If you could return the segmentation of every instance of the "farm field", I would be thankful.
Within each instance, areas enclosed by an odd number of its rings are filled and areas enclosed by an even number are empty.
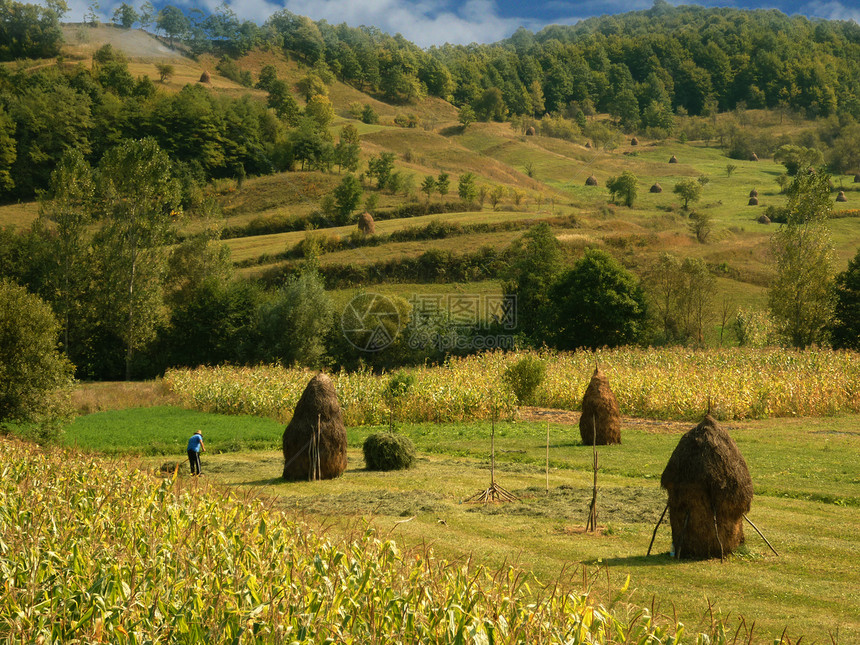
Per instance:
[[[583,534],[591,487],[591,450],[580,443],[575,415],[535,409],[523,415],[540,421],[501,422],[496,425],[496,481],[521,499],[516,503],[482,506],[463,502],[488,485],[490,423],[402,424],[399,429],[414,441],[421,455],[416,468],[394,474],[365,471],[360,446],[367,435],[381,428],[370,426],[348,428],[349,468],[341,478],[327,482],[285,483],[279,479],[283,460],[278,450],[232,451],[243,432],[243,420],[215,431],[219,420],[196,419],[206,430],[208,452],[202,458],[207,479],[240,491],[255,490],[297,516],[328,523],[335,532],[349,530],[368,520],[384,537],[405,546],[426,545],[442,558],[497,567],[511,562],[533,573],[537,584],[551,584],[563,569],[568,583],[589,587],[593,598],[605,603],[620,590],[629,574],[631,583],[623,599],[635,606],[654,606],[656,613],[684,623],[690,633],[709,627],[711,611],[731,628],[754,626],[750,643],[771,642],[782,634],[809,642],[851,643],[860,638],[860,608],[852,588],[860,573],[854,554],[860,546],[855,529],[860,521],[860,473],[853,457],[860,448],[860,415],[724,423],[749,464],[756,494],[750,516],[781,554],[777,558],[750,527],[746,527],[746,545],[726,562],[677,562],[668,557],[669,530],[665,522],[658,532],[651,557],[645,557],[653,528],[666,500],[658,479],[679,437],[692,424],[624,418],[621,445],[599,449],[599,535]],[[102,413],[100,440],[113,452],[148,453],[152,436],[137,430],[131,419],[172,432],[191,431],[184,411],[167,407]],[[181,449],[175,457],[141,456],[143,466],[157,468],[177,462],[182,479],[187,467]],[[282,427],[273,423],[260,432],[277,446]],[[69,428],[65,441],[73,442],[88,420],[84,416]],[[544,468],[547,428],[550,448],[549,492]],[[123,447],[112,443],[115,433]]]

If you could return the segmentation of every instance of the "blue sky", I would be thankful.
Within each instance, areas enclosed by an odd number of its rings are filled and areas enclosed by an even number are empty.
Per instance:
[[[571,24],[588,17],[650,8],[654,0],[555,0],[530,2],[519,0],[231,0],[227,3],[239,17],[261,23],[274,12],[283,8],[316,20],[324,19],[333,24],[344,22],[352,26],[372,25],[392,34],[398,33],[423,47],[449,42],[459,44],[496,42],[508,36],[521,26],[535,32],[550,24]],[[860,0],[698,0],[682,3],[748,9],[777,9],[785,13],[830,19],[860,21]],[[225,0],[173,0],[167,3],[161,0],[155,5],[174,4],[186,10],[194,6],[213,12]],[[69,0],[71,10],[65,19],[71,21],[82,20],[92,0]],[[121,0],[100,0],[100,12],[107,21]],[[127,0],[138,7],[144,0]],[[668,0],[672,4],[683,4],[678,0]]]

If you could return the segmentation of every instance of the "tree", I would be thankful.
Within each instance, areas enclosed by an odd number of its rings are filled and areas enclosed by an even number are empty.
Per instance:
[[[448,173],[443,172],[438,175],[436,182],[436,191],[440,194],[440,198],[444,198],[448,193],[450,189],[450,179]]]
[[[269,64],[264,66],[260,71],[256,87],[269,92],[273,82],[277,80],[277,71],[275,67]]]
[[[551,305],[550,289],[562,270],[562,254],[560,245],[551,228],[547,223],[543,222],[532,228],[513,243],[510,253],[512,259],[509,270],[503,285],[503,291],[506,296],[516,296],[517,328],[535,343],[544,342],[550,338],[552,323],[549,316]]]
[[[175,72],[175,69],[173,65],[166,63],[156,63],[156,68],[158,72],[159,76],[159,81],[164,84],[169,78],[173,76]]]
[[[475,103],[473,107],[475,113],[478,119],[482,121],[488,121],[492,120],[499,121],[503,121],[507,113],[507,108],[504,101],[503,95],[500,89],[496,87],[491,87],[484,91]]]
[[[822,153],[819,150],[802,146],[788,144],[780,147],[774,154],[774,161],[781,163],[786,167],[786,172],[791,176],[796,175],[800,169],[807,168],[821,163],[823,159]]]
[[[637,188],[638,180],[630,171],[624,171],[620,176],[610,178],[607,182],[607,187],[614,202],[622,200],[626,206],[631,207],[637,195]]]
[[[377,156],[371,157],[368,161],[368,169],[367,174],[371,177],[376,177],[377,181],[377,189],[383,189],[388,183],[394,168],[394,153],[381,153]]]
[[[163,283],[167,259],[164,247],[180,204],[180,187],[173,175],[173,166],[168,156],[153,139],[127,140],[106,153],[99,166],[98,199],[103,226],[96,236],[94,247],[99,254],[101,277],[104,285],[103,322],[122,340],[125,347],[126,379],[131,378],[132,362],[135,353],[155,337],[157,325],[164,319],[163,300]]]
[[[793,347],[804,348],[813,344],[825,342],[834,311],[833,284],[833,248],[826,221],[833,208],[829,193],[829,176],[824,173],[798,173],[788,189],[787,220],[773,236],[771,242],[772,252],[776,266],[775,276],[768,292],[769,308],[778,334]]]
[[[189,32],[191,27],[191,23],[181,9],[171,5],[167,5],[159,11],[156,21],[157,28],[163,30],[170,39],[172,45],[175,38],[184,38]]]
[[[290,125],[297,125],[299,118],[299,108],[297,103],[289,90],[289,86],[285,81],[278,79],[274,79],[269,84],[267,100],[268,107],[274,109],[279,118],[283,119]]]
[[[134,24],[134,23],[139,21],[140,17],[133,7],[125,2],[122,2],[116,9],[113,14],[112,19],[113,23],[120,26],[125,29],[130,29]]]
[[[684,210],[688,209],[689,202],[696,202],[700,199],[703,187],[701,183],[694,179],[685,179],[675,184],[673,191],[674,193],[679,195],[684,201]]]
[[[432,176],[427,175],[424,179],[421,186],[421,191],[425,193],[429,202],[431,196],[435,191],[437,187],[436,179]]]
[[[860,350],[860,249],[857,253],[849,263],[847,269],[836,276],[835,283],[835,305],[833,322],[831,328],[831,338],[834,348]]]
[[[36,430],[27,434],[42,443],[57,436],[60,420],[69,412],[64,400],[72,381],[73,366],[57,349],[58,324],[49,306],[24,288],[5,279],[0,279],[0,430],[7,432],[10,424],[37,424]]]
[[[352,175],[348,173],[334,190],[335,206],[338,219],[338,224],[342,225],[350,223],[352,213],[356,210],[361,202],[363,191],[360,181]]]
[[[321,131],[326,130],[335,116],[334,109],[328,97],[320,94],[315,94],[310,100],[306,106],[305,111],[305,116],[313,120]]]
[[[152,22],[155,14],[155,8],[150,0],[146,0],[141,6],[138,16],[138,21],[142,29],[147,29]]]
[[[498,206],[504,197],[507,191],[504,185],[495,185],[490,191],[488,197],[491,204],[493,208],[493,210],[497,210]]]
[[[707,213],[691,212],[690,217],[689,228],[696,238],[698,242],[703,244],[706,243],[712,231],[712,217]]]
[[[476,115],[474,110],[471,106],[467,104],[460,108],[458,115],[458,120],[461,125],[464,129],[470,124],[476,121]]]
[[[475,184],[475,174],[468,172],[460,175],[458,182],[458,194],[461,200],[470,203],[475,201],[477,197],[477,188]]]
[[[552,286],[551,291],[553,329],[552,336],[557,348],[571,350],[584,347],[595,349],[601,347],[613,347],[637,342],[643,337],[647,326],[647,308],[643,290],[634,276],[622,267],[620,263],[603,250],[587,249],[584,256]]]
[[[15,123],[0,105],[0,197],[2,197],[6,191],[10,191],[14,186],[14,182],[10,171],[17,157],[17,149],[15,137]]]
[[[304,97],[306,102],[309,102],[315,95],[328,96],[328,88],[321,78],[315,72],[310,72],[299,80],[296,85],[299,92]]]

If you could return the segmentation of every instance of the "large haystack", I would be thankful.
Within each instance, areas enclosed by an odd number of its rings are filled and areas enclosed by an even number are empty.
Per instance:
[[[205,70],[204,70],[201,75],[199,82],[202,83],[210,84],[211,82],[211,77],[209,72]]]
[[[579,422],[580,433],[584,445],[594,445],[621,444],[620,430],[621,420],[620,409],[616,398],[610,387],[608,379],[599,368],[596,368],[584,395],[582,405],[582,412]]]
[[[596,177],[594,175],[590,175],[585,181],[585,185],[590,186],[597,186],[598,184]]]
[[[847,199],[845,195],[844,191],[840,191],[837,196],[835,201],[838,202],[847,202]]]
[[[659,183],[655,182],[656,183],[652,185],[649,190],[650,193],[661,193],[663,189],[662,188]]]
[[[671,155],[673,156],[670,158],[668,163],[673,164],[679,163],[675,155]]]
[[[757,197],[753,196],[752,198],[751,196],[748,202],[748,205],[752,206],[756,206],[760,204]]]
[[[369,212],[365,211],[359,216],[357,225],[359,232],[367,236],[371,236],[375,235],[375,223],[373,217]]]
[[[282,478],[292,480],[309,480],[311,462],[309,457],[312,439],[317,432],[318,422],[320,430],[319,443],[319,475],[321,479],[329,479],[339,476],[345,471],[347,464],[347,440],[341,412],[334,386],[329,376],[320,372],[310,381],[297,404],[292,418],[283,433],[282,445],[285,462]]]
[[[752,483],[748,467],[735,442],[708,413],[700,424],[682,436],[661,476],[661,486],[668,491],[668,502],[674,549],[678,558],[701,558],[720,557],[731,552],[744,542],[743,522],[745,513],[749,512],[753,495]]]

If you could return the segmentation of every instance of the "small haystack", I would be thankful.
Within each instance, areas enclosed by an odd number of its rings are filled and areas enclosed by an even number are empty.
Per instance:
[[[526,135],[529,136],[534,136],[536,133],[535,128],[532,126],[530,126],[526,131]]]
[[[752,189],[749,194],[749,197],[758,197],[758,192],[756,189]]]
[[[757,162],[759,161],[759,158],[758,158],[756,153],[752,153],[750,159],[750,161]]]
[[[844,191],[840,191],[837,196],[835,201],[838,202],[847,202],[847,199],[845,195]]]
[[[759,203],[758,198],[753,196],[752,198],[751,196],[748,202],[748,205],[753,206],[757,206]]]
[[[721,557],[734,551],[744,540],[743,523],[745,514],[749,512],[753,495],[753,488],[748,466],[733,440],[708,413],[701,423],[682,436],[661,476],[661,486],[667,490],[672,536],[676,557],[693,558]]]
[[[771,220],[770,219],[766,214],[763,214],[758,217],[756,221],[761,224],[771,224]]]
[[[334,385],[329,376],[320,371],[308,384],[297,404],[292,418],[283,433],[282,446],[285,462],[282,478],[290,480],[308,480],[317,472],[319,479],[330,479],[341,475],[347,467],[347,441],[345,429]]]
[[[671,155],[673,156],[670,158],[668,163],[673,164],[679,163],[675,155]]]
[[[208,84],[211,83],[211,78],[209,72],[204,70],[199,80],[200,83],[204,83]]]
[[[621,420],[620,409],[616,398],[610,387],[608,380],[604,373],[597,367],[585,392],[582,404],[582,412],[579,422],[580,434],[584,445],[597,445],[620,444],[621,440],[620,430]]]
[[[584,147],[588,149],[590,149],[592,146],[590,142],[588,141],[587,140]]]
[[[860,183],[860,173],[854,175],[854,183]]]
[[[633,146],[638,146],[639,144],[637,137],[633,136],[630,142],[630,145]]]
[[[663,189],[662,188],[659,183],[655,182],[656,183],[652,185],[649,190],[650,193],[661,193]]]
[[[357,224],[359,232],[366,236],[371,236],[375,235],[375,223],[373,217],[369,212],[365,211],[359,216]]]
[[[585,181],[585,185],[590,186],[597,186],[598,184],[596,177],[593,176],[595,175],[590,175]]]

